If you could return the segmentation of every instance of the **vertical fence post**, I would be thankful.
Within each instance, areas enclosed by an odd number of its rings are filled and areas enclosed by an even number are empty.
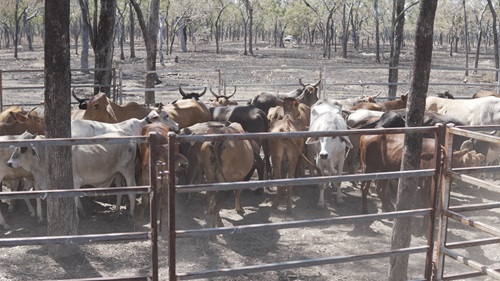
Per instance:
[[[118,103],[121,104],[123,103],[122,96],[123,98],[123,92],[122,94],[123,85],[122,83],[123,79],[123,75],[122,70],[123,69],[119,68],[119,82],[118,99]]]
[[[168,135],[168,178],[167,177],[168,185],[168,264],[169,280],[174,281],[176,280],[176,236],[175,229],[176,231],[175,212],[176,185],[175,180],[175,148],[177,145],[176,134],[171,131]]]
[[[219,68],[217,69],[216,70],[216,71],[218,75],[218,95],[221,95],[222,86],[222,82],[221,69]],[[225,93],[225,88],[224,91]]]
[[[3,76],[3,70],[0,69],[0,111],[3,111],[3,84],[2,80]]]
[[[117,103],[116,81],[116,68],[113,67],[112,70],[113,81],[112,85],[113,89],[113,102]]]
[[[159,276],[158,271],[159,271],[158,260],[158,224],[157,213],[158,208],[157,206],[159,190],[157,179],[157,169],[156,164],[158,160],[159,151],[157,153],[157,149],[160,143],[158,134],[154,132],[149,134],[150,162],[150,214],[151,236],[152,258],[152,280],[157,281],[159,280]]]
[[[438,209],[439,222],[438,231],[437,241],[436,258],[436,275],[434,279],[442,280],[444,272],[445,256],[443,253],[443,249],[446,244],[447,237],[448,217],[446,216],[446,212],[449,207],[449,199],[451,188],[451,178],[448,174],[451,164],[453,138],[453,134],[449,133],[448,127],[450,127],[453,125],[446,125],[445,142],[445,148],[444,167],[442,173],[442,181],[441,194]]]

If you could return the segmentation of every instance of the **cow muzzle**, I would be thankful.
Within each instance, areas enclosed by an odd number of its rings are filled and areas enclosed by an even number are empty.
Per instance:
[[[320,159],[327,159],[328,157],[328,153],[320,153],[319,155]]]

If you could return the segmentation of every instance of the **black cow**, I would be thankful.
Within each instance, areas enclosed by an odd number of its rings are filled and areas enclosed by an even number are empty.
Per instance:
[[[265,132],[269,132],[269,122],[266,113],[260,109],[250,105],[242,106],[236,105],[238,106],[209,107],[210,111],[212,114],[212,121],[225,121],[236,122],[240,124],[246,132],[252,133]],[[270,172],[269,147],[269,140],[264,140],[260,145],[262,146],[266,165],[266,173],[269,179]]]
[[[182,99],[192,99],[199,100],[206,92],[206,86],[204,89],[201,93],[191,92],[192,93],[187,93],[183,91],[181,87],[179,87],[179,91],[182,96]]]
[[[72,92],[72,96],[77,100],[79,104],[78,108],[83,110],[87,109],[88,101],[91,99],[89,98],[80,98],[76,96],[75,92],[75,88],[73,88]]]
[[[278,105],[278,100],[282,100],[286,98],[296,98],[300,96],[305,93],[299,102],[303,103],[311,107],[318,99],[318,86],[321,80],[314,84],[304,84],[300,78],[299,81],[303,88],[295,90],[286,94],[273,94],[266,92],[262,92],[253,97],[247,104],[251,105],[264,111],[267,115],[270,108]]]

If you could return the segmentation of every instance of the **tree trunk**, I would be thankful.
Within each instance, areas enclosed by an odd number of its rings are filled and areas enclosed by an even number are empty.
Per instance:
[[[131,59],[135,58],[135,41],[134,43],[135,37],[135,19],[132,5],[130,5],[129,19],[130,21],[130,32],[129,36],[130,40],[129,39],[130,57]]]
[[[475,56],[474,69],[474,73],[477,73],[478,64],[480,53],[481,43],[482,39],[482,35],[483,33],[481,28],[479,31],[479,34],[477,35],[478,39],[477,37],[478,42],[477,43]]]
[[[494,48],[495,68],[498,69],[500,68],[500,63],[499,52],[498,48],[499,48],[498,38],[497,23],[497,15],[493,6],[491,2],[491,0],[487,0],[490,11],[492,15],[492,23],[494,46]],[[498,72],[496,72],[496,81],[498,81]]]
[[[375,33],[376,57],[376,62],[380,63],[380,45],[379,26],[379,17],[378,4],[378,0],[374,0],[374,4],[375,20]]]
[[[179,26],[180,28],[178,30],[179,35],[178,35],[181,46],[181,51],[185,53],[188,51],[187,48],[187,36],[185,22],[184,18],[181,18],[179,22]]]
[[[82,30],[82,47],[80,61],[80,67],[83,69],[88,69],[89,67],[88,57],[89,51],[89,34],[87,28],[84,27]],[[83,73],[90,73],[88,70],[84,70]]]
[[[405,17],[404,10],[405,0],[393,0],[395,1],[393,9],[392,33],[391,44],[391,50],[389,66],[392,67],[389,71],[389,83],[397,83],[398,81],[399,70],[397,68],[399,65],[400,54],[402,46]],[[392,98],[396,97],[398,86],[396,85],[389,85],[388,97]]]
[[[45,63],[45,137],[50,138],[71,138],[70,107],[71,101],[70,42],[69,28],[70,2],[65,0],[45,1],[45,25],[46,37],[44,49]],[[78,217],[74,197],[64,198],[47,198],[47,207],[48,236],[77,235]],[[50,146],[46,148],[47,162],[47,186],[51,189],[65,189],[73,187],[71,146]],[[74,244],[50,244],[49,253],[55,260],[73,255],[78,252],[78,246]]]
[[[96,85],[103,85],[95,88],[94,93],[103,92],[110,98],[110,93],[112,81],[112,71],[110,70],[113,66],[114,37],[116,14],[116,4],[114,0],[101,0],[101,4],[98,27],[93,27],[98,31],[94,34],[95,42],[94,50],[95,56],[95,68],[96,68],[94,80]],[[98,70],[100,69],[107,69],[105,70]]]
[[[465,76],[468,76],[469,58],[468,59],[469,53],[468,31],[467,22],[467,18],[466,5],[465,0],[462,1],[462,2],[464,17],[464,27],[465,45],[465,68],[466,68],[465,72]]]
[[[248,50],[249,54],[253,56],[254,55],[253,50],[253,45],[252,41],[253,37],[253,8],[250,4],[249,6],[248,13],[248,20],[249,18],[248,27]]]
[[[412,71],[413,75],[410,87],[410,92],[408,100],[406,127],[415,127],[422,126],[431,67],[431,63],[433,46],[433,38],[434,20],[438,0],[420,0],[420,9],[415,34],[415,53]],[[407,170],[418,169],[422,147],[422,136],[418,133],[406,133],[402,161],[401,170]],[[402,178],[399,180],[396,206],[396,211],[407,210],[413,208],[413,203],[417,194],[415,188],[418,184],[418,178],[411,178]],[[411,239],[411,218],[407,217],[394,219],[391,243],[391,250],[410,247]],[[407,272],[408,266],[408,255],[390,258],[389,281],[408,280]],[[426,279],[430,280],[430,270],[426,269]]]
[[[15,20],[15,24],[13,41],[14,47],[14,58],[18,59],[18,51],[19,37],[20,27],[19,20],[20,22],[19,10],[19,6],[20,0],[16,0],[15,7],[15,14],[14,12]]]

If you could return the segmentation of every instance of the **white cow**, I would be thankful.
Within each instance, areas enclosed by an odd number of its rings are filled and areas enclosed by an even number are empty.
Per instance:
[[[342,136],[340,137],[310,137],[306,140],[306,144],[313,144],[316,152],[316,164],[325,175],[332,175],[336,172],[337,176],[342,174],[345,159],[346,147],[353,148],[348,136]],[[325,99],[321,99],[311,107],[311,123],[308,131],[326,131],[347,130],[347,125],[341,114],[341,108]],[[320,187],[320,194],[318,204],[318,208],[324,208],[324,191],[327,185],[323,183]],[[341,190],[341,183],[336,183],[337,193],[337,203],[341,204],[343,201]]]
[[[179,127],[178,124],[169,118],[163,118],[158,114],[156,110],[152,110],[145,118],[141,119],[133,118],[117,123],[107,123],[96,121],[79,119],[71,121],[72,138],[81,137],[90,137],[111,132],[123,132],[135,136],[141,135],[142,128],[147,124],[157,121],[164,123],[175,131],[178,131]]]
[[[124,143],[122,144],[106,144],[74,145],[72,148],[72,157],[73,179],[75,189],[79,188],[84,185],[92,185],[96,187],[109,187],[112,181],[117,174],[121,174],[125,180],[127,186],[136,186],[135,174],[136,143]],[[32,172],[34,180],[42,189],[46,189],[46,179],[45,164],[46,158],[44,145],[36,147],[16,147],[7,163],[8,166],[15,168],[21,167]],[[129,134],[122,132],[114,132],[96,136],[97,137],[108,138],[130,136]],[[130,217],[133,217],[135,204],[135,195],[129,193],[130,205]],[[20,136],[20,139],[32,139],[36,136],[27,132]],[[120,213],[121,195],[117,195],[116,213]],[[77,196],[75,199],[78,209],[83,213],[83,209],[80,201]]]
[[[478,99],[468,99],[464,100],[448,99],[431,96],[426,98],[426,110],[431,110],[454,118],[468,125],[500,125],[500,98],[491,96]]]
[[[15,149],[12,147],[0,147],[0,181],[11,180],[20,180],[24,178],[32,178],[32,174],[26,170],[22,168],[17,168],[13,169],[6,164]],[[43,219],[41,207],[41,203],[40,199],[37,199],[37,214],[39,222],[43,221]],[[0,141],[9,141],[16,140],[20,137],[17,135],[8,135],[6,136],[0,136]],[[0,210],[0,225],[7,229],[9,226],[5,221],[5,220]],[[24,200],[27,204],[30,211],[30,216],[35,216],[35,212],[31,204],[28,200]]]

